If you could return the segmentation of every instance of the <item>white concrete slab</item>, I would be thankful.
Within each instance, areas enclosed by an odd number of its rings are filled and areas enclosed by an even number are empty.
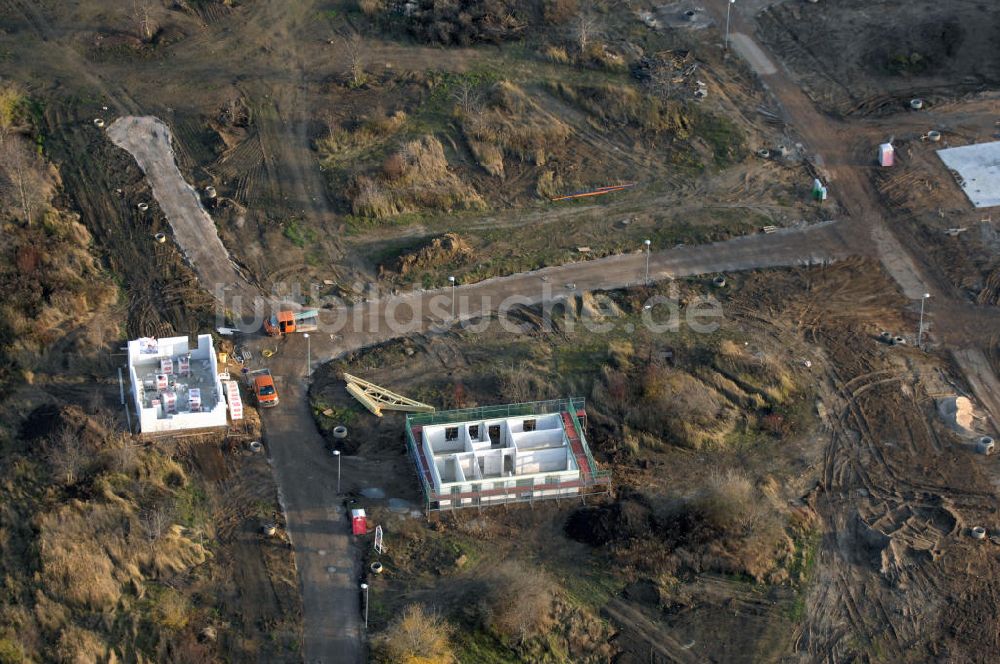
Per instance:
[[[1000,141],[938,150],[938,154],[947,167],[959,174],[959,184],[975,207],[980,208],[992,207],[1000,205]]]

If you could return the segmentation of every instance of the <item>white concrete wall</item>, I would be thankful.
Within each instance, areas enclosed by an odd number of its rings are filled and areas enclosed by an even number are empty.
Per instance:
[[[565,439],[562,428],[558,429],[548,429],[516,433],[512,433],[513,445],[520,450],[529,449],[535,447],[549,447],[561,445],[565,443]]]
[[[129,375],[132,386],[133,404],[138,417],[141,433],[156,433],[208,427],[225,427],[228,423],[227,406],[221,383],[217,371],[217,360],[211,335],[198,336],[198,346],[192,349],[188,346],[188,337],[176,337],[156,339],[156,353],[141,353],[142,340],[132,340],[128,342]],[[214,381],[215,405],[212,409],[198,413],[182,412],[160,419],[160,409],[143,407],[143,387],[138,372],[148,373],[152,367],[158,369],[160,358],[185,354],[191,352],[191,362],[209,361],[211,374]]]
[[[563,471],[567,470],[568,453],[566,448],[556,448],[558,449],[535,450],[519,450],[515,463],[515,475],[520,476]]]
[[[534,419],[536,422],[535,430],[558,429],[562,429],[561,417],[557,414],[545,414],[547,415],[517,417],[506,420],[510,427],[510,431],[515,434],[519,433],[524,431],[523,425],[525,420],[530,420]]]

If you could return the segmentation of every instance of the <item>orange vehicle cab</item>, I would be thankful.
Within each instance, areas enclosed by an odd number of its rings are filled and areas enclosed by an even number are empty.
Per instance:
[[[279,399],[273,378],[268,370],[264,370],[260,372],[254,372],[253,379],[253,388],[259,407],[272,407],[278,405]]]
[[[270,336],[279,336],[296,331],[296,321],[293,312],[289,311],[280,311],[276,314],[271,316],[264,324],[266,333]]]

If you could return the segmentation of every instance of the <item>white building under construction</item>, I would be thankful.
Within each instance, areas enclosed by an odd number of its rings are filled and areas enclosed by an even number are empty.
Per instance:
[[[597,469],[584,434],[585,410],[582,398],[549,401],[411,415],[407,417],[408,444],[421,480],[428,510],[445,509],[552,498],[596,491],[607,491],[610,475]]]
[[[128,342],[128,366],[135,411],[138,415],[140,433],[145,434],[227,426],[227,406],[234,408],[234,416],[242,416],[242,406],[235,383],[229,386],[235,394],[235,403],[228,403],[217,368],[217,360],[211,335],[199,335],[196,347],[190,347],[188,337],[157,338],[141,338]]]

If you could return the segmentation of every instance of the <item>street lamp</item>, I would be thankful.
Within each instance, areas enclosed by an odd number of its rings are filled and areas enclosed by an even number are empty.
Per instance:
[[[455,317],[455,302],[456,284],[456,280],[454,276],[449,276],[448,279],[450,283],[452,288],[451,307],[451,316],[453,320]]]
[[[338,450],[334,450],[333,455],[337,460],[337,494],[339,495],[341,491],[341,452]]]
[[[360,587],[364,593],[364,618],[365,628],[367,631],[368,623],[368,584],[362,583]]]
[[[307,376],[311,375],[311,344],[310,337],[308,333],[304,333],[303,335],[307,342]]]
[[[917,346],[921,348],[922,341],[923,327],[924,311],[925,303],[926,299],[930,297],[930,293],[924,293],[921,299],[920,320],[918,330]]]
[[[645,282],[648,286],[649,280],[649,268],[651,240],[647,239],[644,242],[646,250],[646,259],[645,278]]]
[[[728,50],[729,46],[730,22],[731,9],[736,0],[729,0],[727,7],[726,30],[724,46],[725,50]]]

